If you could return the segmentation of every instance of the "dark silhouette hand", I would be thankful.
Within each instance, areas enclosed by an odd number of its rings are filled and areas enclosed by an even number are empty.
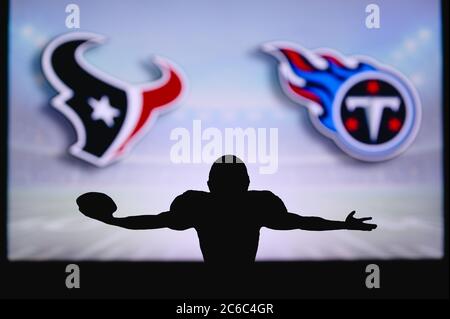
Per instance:
[[[107,195],[102,193],[93,192],[89,192],[79,196],[76,201],[79,207],[79,211],[86,216],[98,220],[103,221],[107,221],[113,219],[113,214],[117,209],[117,207],[113,200]]]
[[[378,226],[375,224],[364,223],[364,222],[372,219],[372,217],[356,218],[354,216],[356,211],[352,211],[347,217],[345,221],[346,227],[347,229],[351,230],[355,230],[370,231],[376,228]]]

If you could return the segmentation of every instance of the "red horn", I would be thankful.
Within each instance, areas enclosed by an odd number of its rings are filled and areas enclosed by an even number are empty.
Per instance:
[[[163,78],[166,78],[161,85],[159,85],[155,88],[148,89],[143,91],[143,100],[144,108],[151,108],[151,109],[160,107],[170,103],[176,99],[180,94],[182,90],[182,85],[181,78],[178,72],[170,63],[165,60],[159,58],[154,61],[159,65],[163,74]]]
[[[142,108],[140,116],[132,132],[122,145],[118,150],[118,153],[123,152],[124,148],[128,143],[150,119],[154,110],[166,107],[174,101],[180,96],[183,87],[181,75],[177,69],[167,60],[160,58],[156,58],[154,61],[159,67],[162,73],[162,77],[154,83],[150,83],[151,88],[145,89],[142,90]]]

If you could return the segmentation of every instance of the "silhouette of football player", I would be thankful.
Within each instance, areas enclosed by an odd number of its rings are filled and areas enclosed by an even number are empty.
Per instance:
[[[201,249],[205,262],[214,264],[221,263],[251,263],[255,260],[259,240],[260,228],[265,227],[276,230],[291,230],[298,229],[314,231],[335,230],[341,229],[370,231],[376,228],[375,224],[364,223],[372,217],[354,218],[355,211],[351,212],[344,221],[336,221],[328,220],[318,217],[310,217],[302,216],[288,212],[281,199],[269,191],[249,191],[249,178],[245,164],[234,155],[226,155],[218,159],[212,166],[209,174],[208,187],[210,192],[189,190],[175,198],[170,207],[169,211],[154,215],[146,215],[115,218],[112,214],[118,209],[112,199],[105,194],[92,192],[81,195],[77,200],[80,212],[87,216],[108,224],[130,229],[148,229],[167,228],[179,231],[194,228],[197,232]]]

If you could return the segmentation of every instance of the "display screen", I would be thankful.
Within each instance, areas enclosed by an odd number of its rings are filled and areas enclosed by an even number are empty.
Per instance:
[[[10,2],[8,39],[8,155],[7,259],[15,261],[83,260],[106,261],[203,261],[197,227],[176,230],[166,227],[138,230],[122,229],[80,214],[76,199],[86,192],[104,192],[114,200],[118,208],[114,216],[154,215],[174,209],[176,197],[190,190],[209,192],[210,169],[215,160],[226,154],[237,155],[246,165],[250,182],[249,190],[267,190],[280,199],[288,212],[304,216],[314,216],[342,222],[350,212],[356,211],[355,217],[370,217],[378,227],[371,231],[342,230],[328,231],[260,229],[256,261],[272,261],[442,258],[444,251],[443,169],[442,30],[440,1],[379,1],[373,6],[364,1],[285,0],[247,1],[78,1],[71,3],[42,0]],[[229,219],[221,209],[206,212],[230,221],[218,227],[223,253],[233,257],[234,247],[223,244],[238,234],[244,219],[239,214],[263,215],[273,206],[256,197],[245,212],[239,212],[240,200],[228,199]],[[186,217],[196,213],[204,203],[200,200],[183,211]]]

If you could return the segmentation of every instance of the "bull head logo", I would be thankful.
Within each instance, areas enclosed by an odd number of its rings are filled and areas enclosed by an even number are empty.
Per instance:
[[[45,76],[59,94],[51,100],[51,104],[68,118],[76,130],[77,140],[70,148],[70,153],[75,156],[98,166],[105,166],[125,155],[144,134],[161,113],[169,110],[182,93],[184,85],[180,70],[171,62],[161,57],[155,57],[153,61],[161,72],[161,77],[153,82],[136,85],[131,85],[113,77],[95,68],[86,61],[83,55],[86,50],[103,42],[105,38],[99,35],[90,33],[69,33],[58,37],[50,42],[45,48],[42,58],[42,65]]]

